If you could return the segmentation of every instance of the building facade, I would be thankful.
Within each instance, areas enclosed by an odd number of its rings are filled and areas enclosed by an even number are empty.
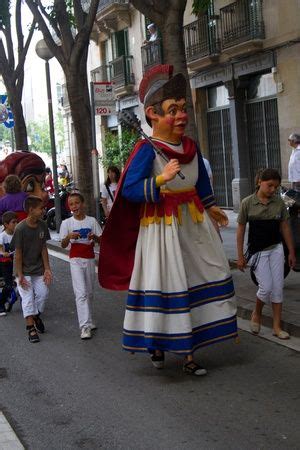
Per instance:
[[[214,177],[214,190],[219,205],[237,210],[242,199],[254,190],[254,176],[260,168],[271,167],[279,169],[283,177],[283,183],[287,183],[287,170],[290,151],[287,142],[289,134],[300,130],[300,90],[298,84],[300,69],[300,5],[298,0],[276,0],[213,0],[207,13],[198,17],[192,14],[192,0],[188,0],[184,18],[183,38],[185,42],[186,56],[193,96],[199,141],[203,154],[210,160]],[[104,139],[107,130],[122,136],[122,129],[117,120],[117,112],[124,109],[133,111],[139,118],[146,133],[150,131],[144,117],[143,109],[138,100],[138,87],[144,72],[152,66],[163,62],[163,51],[160,39],[150,43],[147,34],[147,19],[142,15],[126,0],[100,0],[94,29],[88,69],[92,82],[112,81],[115,87],[116,101],[116,113],[108,116],[96,116],[97,146],[100,153],[105,152]],[[69,138],[72,159],[76,158],[76,146],[72,131],[72,125],[70,119],[66,128]],[[100,166],[101,182],[105,179]]]
[[[300,3],[296,0],[285,1],[259,0],[238,0],[234,2],[226,0],[214,0],[206,15],[194,18],[191,13],[191,0],[186,11],[184,33],[187,60],[194,96],[199,139],[203,153],[209,158],[214,175],[214,190],[219,204],[226,207],[237,209],[241,199],[254,190],[254,177],[259,168],[272,167],[277,168],[282,174],[284,184],[287,180],[287,170],[290,153],[287,143],[289,134],[300,129],[300,92],[298,81],[300,70]]]

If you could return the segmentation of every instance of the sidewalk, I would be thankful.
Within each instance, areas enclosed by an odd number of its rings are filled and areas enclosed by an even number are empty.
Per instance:
[[[255,303],[257,287],[252,282],[250,277],[249,268],[243,273],[236,269],[234,262],[236,259],[236,222],[237,214],[229,210],[225,212],[229,218],[229,225],[221,231],[224,248],[232,269],[232,273],[235,285],[238,308],[238,316],[249,321]],[[292,335],[296,337],[300,337],[300,296],[299,292],[300,282],[300,273],[291,271],[285,281],[283,310],[282,319],[283,329],[287,331]],[[272,328],[272,312],[271,307],[265,305],[263,313],[263,325],[269,328]],[[67,251],[61,248],[58,239],[57,233],[51,232],[52,239],[48,242],[48,247],[53,250],[67,253]]]

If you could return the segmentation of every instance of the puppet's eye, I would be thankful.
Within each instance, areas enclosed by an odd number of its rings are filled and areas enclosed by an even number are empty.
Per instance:
[[[177,112],[177,110],[178,109],[174,108],[170,110],[169,113],[170,115],[175,116]]]
[[[34,191],[35,183],[33,179],[29,180],[26,187],[25,192],[32,192]]]

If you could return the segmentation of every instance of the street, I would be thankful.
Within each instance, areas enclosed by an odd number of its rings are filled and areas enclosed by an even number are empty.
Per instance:
[[[208,376],[199,378],[183,375],[181,359],[173,355],[167,355],[166,369],[159,371],[153,368],[148,356],[144,354],[132,355],[121,350],[122,327],[125,293],[113,293],[102,290],[95,284],[94,318],[99,328],[91,341],[80,341],[68,263],[60,259],[51,257],[54,278],[47,310],[44,315],[47,332],[42,336],[39,344],[33,345],[28,342],[18,303],[12,313],[1,319],[0,407],[26,449],[32,450],[119,449],[263,449],[299,449],[299,353],[244,332],[240,332],[241,344],[230,341],[203,349],[197,353],[197,358],[208,370]]]

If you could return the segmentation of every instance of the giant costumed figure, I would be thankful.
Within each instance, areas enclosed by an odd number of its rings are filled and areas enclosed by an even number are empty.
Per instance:
[[[2,184],[7,175],[16,175],[20,178],[22,186],[22,190],[30,195],[34,195],[40,197],[46,206],[48,199],[48,193],[44,190],[45,176],[46,175],[45,168],[45,163],[37,154],[30,152],[17,151],[10,154],[0,162],[0,184]],[[3,195],[2,191],[1,195]]]
[[[140,100],[144,105],[146,118],[153,130],[152,139],[163,152],[163,157],[155,152],[151,144],[145,140],[138,141],[126,166],[120,182],[116,198],[102,237],[98,272],[100,284],[105,288],[119,290],[129,289],[124,322],[123,348],[131,352],[150,352],[153,365],[157,368],[163,368],[165,352],[172,352],[185,357],[183,369],[187,374],[204,375],[207,370],[194,361],[194,352],[199,348],[237,336],[236,305],[232,279],[220,238],[212,221],[225,226],[229,221],[221,209],[216,206],[210,183],[201,154],[194,141],[183,135],[188,118],[186,111],[186,80],[182,74],[173,75],[173,67],[168,65],[156,66],[145,73],[139,89]]]

